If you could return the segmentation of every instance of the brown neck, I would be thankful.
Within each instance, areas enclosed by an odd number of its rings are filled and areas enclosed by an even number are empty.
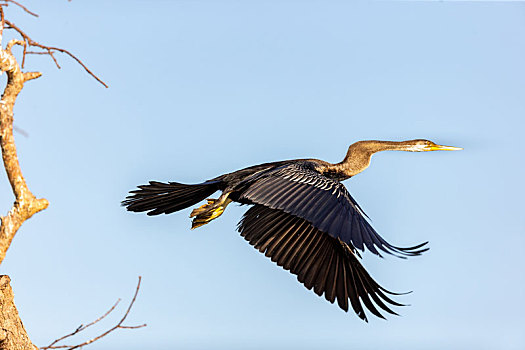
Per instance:
[[[400,142],[392,141],[377,141],[373,140],[371,141],[360,141],[353,144],[349,147],[346,156],[342,162],[328,166],[325,171],[334,174],[340,174],[342,178],[349,178],[365,170],[369,165],[373,154],[381,151],[394,150],[406,150],[411,141],[404,141]]]

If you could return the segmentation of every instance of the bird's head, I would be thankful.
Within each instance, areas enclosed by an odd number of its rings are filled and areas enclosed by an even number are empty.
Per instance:
[[[417,140],[404,141],[402,146],[401,150],[413,152],[440,151],[438,150],[448,151],[452,151],[463,150],[463,148],[450,146],[440,145],[428,140],[420,139],[415,139]]]

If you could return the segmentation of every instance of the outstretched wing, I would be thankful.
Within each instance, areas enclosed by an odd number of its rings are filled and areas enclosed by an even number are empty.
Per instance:
[[[279,210],[266,207],[262,205],[254,205],[245,213],[238,226],[239,233],[253,246],[280,266],[296,275],[300,282],[320,296],[324,294],[326,299],[332,303],[337,299],[338,305],[347,312],[349,308],[349,302],[356,314],[362,319],[368,321],[362,304],[377,317],[384,318],[373,303],[388,313],[398,315],[385,304],[404,306],[392,300],[384,293],[395,294],[388,291],[375,282],[359,262],[349,246],[338,238],[334,238],[311,225],[308,221]]]
[[[401,257],[418,255],[429,249],[423,247],[427,242],[413,247],[403,248],[394,246],[385,241],[370,225],[360,207],[341,183],[320,174],[308,161],[299,163],[290,164],[259,174],[253,178],[248,179],[243,191],[240,195],[240,200],[250,203],[262,204],[273,209],[278,209],[306,220],[319,230],[327,233],[331,236],[364,251],[365,247],[375,254],[381,256],[378,249],[390,254]]]

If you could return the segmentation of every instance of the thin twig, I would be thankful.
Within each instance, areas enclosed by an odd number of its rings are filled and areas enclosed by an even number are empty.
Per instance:
[[[8,29],[12,29],[19,33],[22,37],[29,47],[37,47],[46,50],[40,54],[46,54],[50,56],[59,69],[60,67],[57,61],[53,54],[56,51],[68,55],[84,68],[84,70],[104,86],[108,89],[108,85],[105,83],[96,75],[77,57],[69,51],[61,48],[50,46],[44,45],[37,42],[30,38],[28,35],[12,22],[6,19],[5,23]],[[29,52],[24,49],[23,58],[22,62],[25,62],[25,55]]]
[[[82,324],[78,327],[73,332],[55,340],[49,345],[46,347],[41,348],[41,349],[52,348],[57,343],[69,337],[73,336],[91,326],[99,322],[107,316],[114,310],[121,300],[120,297],[113,306],[104,314],[92,322],[85,325]]]
[[[38,17],[39,17],[39,15],[29,10],[28,8],[21,4],[16,1],[12,0],[0,0],[4,2],[5,2],[5,6],[9,5],[8,4],[8,3],[12,3],[18,6],[24,10],[24,11],[33,16]]]
[[[92,343],[106,336],[110,333],[118,329],[136,329],[141,328],[147,326],[144,324],[133,326],[128,326],[122,325],[128,316],[135,302],[140,288],[141,280],[141,276],[139,276],[137,286],[133,297],[126,311],[123,316],[117,324],[111,328],[97,336],[81,343],[74,345],[56,345],[60,342],[64,340],[81,332],[87,328],[99,322],[107,316],[113,311],[114,311],[120,301],[120,299],[103,315],[92,322],[86,325],[81,325],[75,329],[72,333],[66,335],[53,341],[50,345],[40,348],[41,350],[50,349],[65,349],[70,350],[77,349]]]
[[[24,129],[18,127],[15,125],[13,125],[13,130],[17,132],[23,136],[27,138],[28,137],[29,137],[28,131],[27,133]]]
[[[41,52],[31,51],[26,51],[26,55],[32,54],[37,55],[46,55],[49,53],[45,52]]]

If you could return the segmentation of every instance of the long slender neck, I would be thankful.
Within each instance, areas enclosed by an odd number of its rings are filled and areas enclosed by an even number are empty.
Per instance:
[[[381,151],[394,150],[407,150],[410,141],[404,141],[400,142],[392,141],[380,141],[372,140],[370,141],[360,141],[355,143],[350,146],[344,159],[339,163],[328,166],[325,171],[329,174],[333,174],[334,178],[338,176],[343,179],[356,175],[366,169],[369,165],[373,154]]]

